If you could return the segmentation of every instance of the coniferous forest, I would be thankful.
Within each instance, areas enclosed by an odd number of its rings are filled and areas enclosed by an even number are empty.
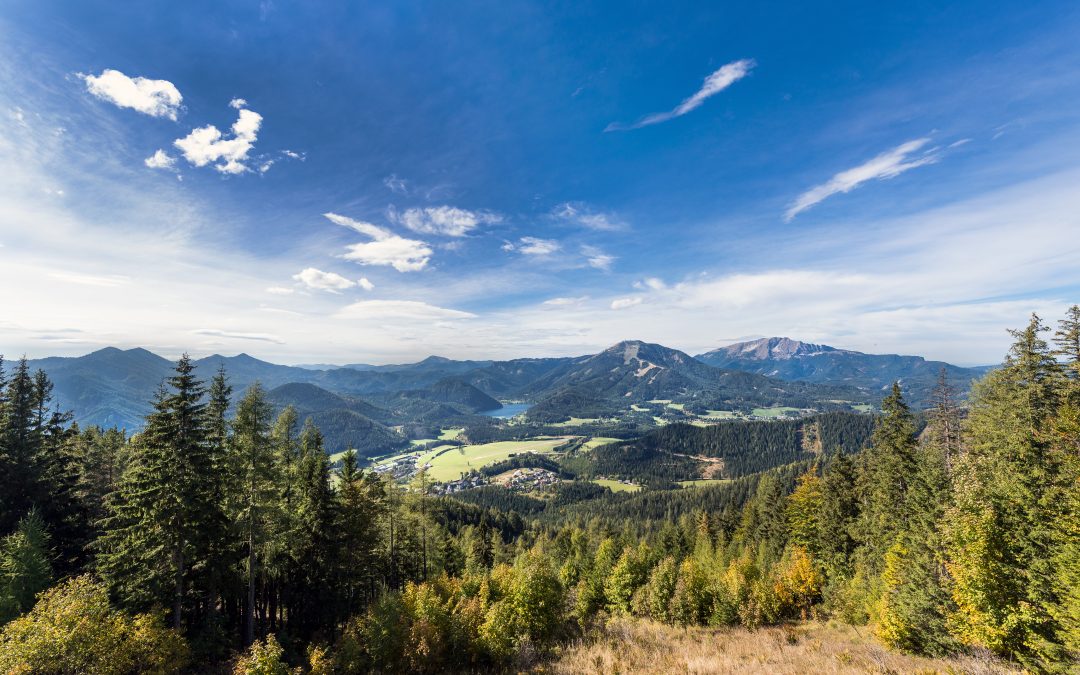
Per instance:
[[[890,650],[923,655],[990,654],[1003,666],[1050,673],[1075,672],[1080,665],[1080,307],[1074,307],[1050,328],[1038,316],[1014,335],[1003,365],[979,380],[963,401],[943,375],[928,410],[912,410],[895,384],[873,418],[825,414],[818,422],[818,452],[799,444],[798,421],[761,422],[767,426],[673,427],[597,449],[592,472],[616,473],[621,454],[630,460],[660,446],[691,456],[729,460],[730,480],[695,489],[667,489],[664,482],[681,478],[682,463],[646,463],[642,492],[613,494],[590,483],[566,483],[548,500],[490,488],[436,496],[424,470],[403,483],[375,473],[352,451],[332,463],[319,428],[289,407],[277,414],[260,384],[235,392],[225,371],[202,373],[184,356],[153,399],[153,410],[139,433],[79,426],[53,404],[50,379],[21,362],[4,362],[0,386],[0,673],[234,673],[493,672],[539,668],[564,645],[585,639],[611,618],[638,618],[675,626],[761,627],[824,619],[864,628]],[[543,466],[575,476],[583,462],[572,458]],[[530,465],[520,458],[502,469]]]

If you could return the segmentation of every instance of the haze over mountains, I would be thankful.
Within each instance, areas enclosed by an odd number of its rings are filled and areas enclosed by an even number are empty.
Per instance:
[[[504,361],[460,361],[432,356],[414,364],[299,367],[274,364],[243,354],[231,357],[214,355],[194,361],[204,379],[224,368],[238,393],[257,380],[269,391],[271,400],[280,407],[294,404],[302,417],[311,416],[328,436],[328,447],[361,447],[370,452],[388,449],[405,441],[410,425],[446,424],[500,407],[500,400],[522,400],[533,404],[529,417],[539,422],[555,422],[571,417],[602,417],[616,415],[648,401],[663,400],[698,411],[747,409],[773,405],[807,409],[829,409],[839,401],[875,404],[892,381],[899,380],[915,407],[925,405],[942,366],[961,392],[988,368],[963,368],[914,356],[874,355],[782,338],[766,338],[723,347],[694,357],[678,350],[638,341],[625,341],[596,354],[573,358],[541,358]],[[174,363],[143,348],[124,350],[110,347],[79,357],[50,357],[32,361],[30,367],[43,369],[55,384],[55,398],[61,409],[72,410],[78,423],[139,429],[162,380],[170,374]]]

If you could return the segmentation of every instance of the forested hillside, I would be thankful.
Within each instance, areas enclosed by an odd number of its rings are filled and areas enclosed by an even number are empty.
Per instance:
[[[1080,307],[1073,307],[1050,335],[1038,316],[1017,332],[1003,366],[981,379],[962,408],[946,376],[937,384],[926,419],[914,413],[895,384],[874,416],[834,412],[790,420],[666,426],[631,439],[608,439],[586,449],[582,437],[554,438],[562,449],[540,458],[515,453],[486,471],[510,478],[518,471],[544,471],[562,479],[549,490],[516,491],[493,484],[441,496],[424,466],[404,479],[366,469],[354,451],[332,465],[317,418],[304,411],[302,401],[326,401],[327,392],[310,389],[267,391],[258,384],[236,391],[226,370],[201,371],[187,356],[174,365],[139,433],[77,425],[54,404],[50,379],[24,361],[3,364],[0,390],[0,671],[36,673],[156,672],[317,673],[489,671],[512,672],[546,668],[566,644],[582,650],[613,629],[634,637],[649,625],[720,629],[783,626],[796,641],[805,621],[828,618],[856,628],[896,653],[984,663],[990,671],[1018,666],[1033,672],[1071,672],[1080,666]],[[340,398],[329,402],[350,414],[379,416],[384,408]],[[639,490],[614,494],[593,477],[623,475]],[[707,476],[715,482],[672,485]],[[448,394],[472,391],[453,384]]]

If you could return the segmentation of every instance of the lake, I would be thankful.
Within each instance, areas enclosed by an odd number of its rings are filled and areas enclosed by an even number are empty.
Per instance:
[[[482,415],[503,419],[508,419],[524,413],[531,407],[531,404],[525,403],[504,403],[502,408],[478,413]]]

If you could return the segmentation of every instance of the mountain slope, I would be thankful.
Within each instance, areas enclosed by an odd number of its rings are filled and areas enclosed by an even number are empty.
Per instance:
[[[590,409],[596,410],[596,400],[607,401],[611,413],[637,402],[660,399],[721,409],[777,405],[809,407],[816,403],[848,396],[861,397],[857,391],[844,387],[826,387],[782,381],[747,372],[714,368],[678,350],[639,341],[625,341],[594,355],[574,359],[557,367],[531,384],[524,393],[540,401],[536,415],[542,412],[547,418],[561,409],[551,404],[555,396],[566,398],[565,392],[571,391],[577,394],[569,400],[588,400]],[[575,412],[568,409],[562,413],[568,416]]]
[[[916,407],[926,407],[940,371],[944,367],[953,386],[966,393],[971,382],[987,372],[989,367],[964,368],[938,361],[929,361],[919,356],[875,355],[803,342],[784,337],[774,337],[734,344],[698,355],[697,359],[711,366],[744,371],[790,381],[853,386],[871,396],[881,397],[893,381],[900,381],[909,402]]]
[[[268,391],[267,398],[279,411],[289,405],[294,406],[301,421],[309,417],[323,434],[326,451],[331,453],[348,449],[356,449],[361,456],[376,456],[404,446],[407,440],[400,434],[387,427],[383,422],[390,420],[391,414],[364,401],[338,395],[308,383],[289,383]]]

